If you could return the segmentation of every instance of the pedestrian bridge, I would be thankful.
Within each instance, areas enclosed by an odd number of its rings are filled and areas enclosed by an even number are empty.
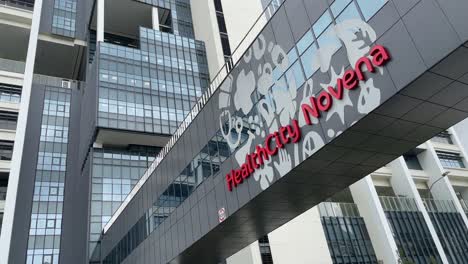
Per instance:
[[[101,242],[101,257],[105,263],[192,263],[196,260],[206,263],[218,263],[273,230],[449,127],[468,117],[468,29],[466,25],[467,1],[420,1],[411,5],[405,1],[336,1],[330,6],[326,0],[312,1],[286,0],[218,86],[208,91],[187,122],[183,125],[106,227]]]

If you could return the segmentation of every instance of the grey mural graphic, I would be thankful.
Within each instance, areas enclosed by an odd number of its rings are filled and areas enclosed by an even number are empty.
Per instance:
[[[235,154],[235,160],[240,167],[245,161],[246,155],[252,152],[256,146],[262,144],[267,134],[274,133],[280,127],[287,126],[296,118],[303,132],[303,140],[293,146],[293,152],[282,148],[278,154],[265,162],[254,174],[254,178],[265,191],[276,179],[285,175],[293,168],[316,152],[328,142],[342,133],[348,126],[353,124],[380,104],[383,99],[382,90],[378,85],[378,76],[383,76],[384,72],[380,67],[377,73],[368,74],[366,81],[359,81],[360,90],[343,89],[343,99],[334,101],[330,110],[322,118],[312,118],[312,126],[307,126],[300,109],[301,105],[308,102],[310,97],[317,95],[330,86],[335,87],[338,79],[344,74],[346,65],[334,66],[334,55],[342,49],[345,51],[348,65],[354,65],[362,57],[370,57],[371,44],[376,41],[376,33],[372,27],[361,19],[348,19],[331,26],[322,36],[323,41],[311,61],[301,62],[309,64],[315,74],[303,84],[297,82],[293,71],[288,70],[292,67],[287,53],[281,46],[261,35],[247,52],[238,66],[238,74],[231,74],[221,87],[219,105],[222,113],[219,117],[219,122],[222,133],[230,148]],[[317,74],[325,77],[314,79]]]

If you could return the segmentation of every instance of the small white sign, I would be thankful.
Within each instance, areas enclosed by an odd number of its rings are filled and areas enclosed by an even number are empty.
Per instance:
[[[222,209],[221,207],[218,211],[218,217],[219,223],[221,223],[226,220],[227,216],[226,215],[226,211],[224,207]]]

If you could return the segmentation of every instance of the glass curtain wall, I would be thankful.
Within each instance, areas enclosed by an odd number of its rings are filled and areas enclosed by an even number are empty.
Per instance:
[[[369,263],[377,263],[377,259],[366,227],[363,218],[360,216],[356,205],[347,203],[327,203],[319,204],[319,210],[321,217],[322,224],[324,229],[332,259],[334,264],[343,263],[350,263],[354,264],[361,263],[365,264]]]

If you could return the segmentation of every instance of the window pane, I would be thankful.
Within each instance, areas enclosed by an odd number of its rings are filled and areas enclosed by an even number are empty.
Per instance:
[[[351,0],[335,0],[335,2],[331,5],[331,9],[332,13],[335,17],[339,15],[342,10],[348,5]]]
[[[365,0],[357,0],[365,19],[367,21],[381,9],[379,8],[382,8],[387,1],[388,0],[371,0],[373,1]]]
[[[328,11],[325,11],[325,12],[318,20],[313,26],[313,30],[315,34],[317,37],[323,32],[324,32],[327,27],[332,23],[332,19]]]
[[[336,20],[338,21],[336,22],[341,22],[345,20],[354,19],[361,19],[361,17],[357,8],[356,4],[353,2],[340,14]]]
[[[297,48],[299,52],[299,54],[302,54],[313,42],[314,41],[313,36],[311,31],[307,31],[307,32],[297,44]]]
[[[320,67],[318,63],[317,54],[317,48],[315,44],[314,44],[308,48],[306,52],[301,56],[301,60],[305,73],[307,79],[311,77],[313,73],[315,73],[319,68]]]

